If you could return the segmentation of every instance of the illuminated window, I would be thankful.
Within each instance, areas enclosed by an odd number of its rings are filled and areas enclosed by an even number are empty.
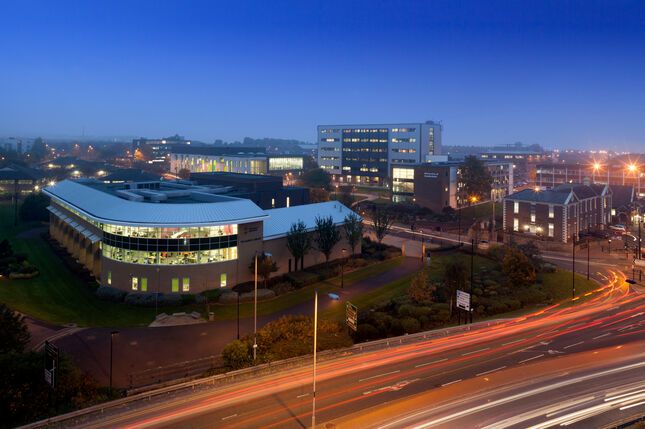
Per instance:
[[[554,225],[553,223],[549,223],[548,226],[548,237],[554,237]]]
[[[513,231],[519,231],[519,219],[515,218],[513,221]]]
[[[290,197],[287,197],[286,200],[286,207],[290,207]]]
[[[513,209],[514,214],[518,214],[519,212],[519,202],[514,202],[514,211]]]
[[[147,291],[147,279],[146,277],[143,277],[140,279],[141,291]]]
[[[549,212],[548,217],[550,218],[554,218],[554,207],[553,205],[549,205]]]
[[[272,208],[275,208],[275,198],[272,198],[271,200],[271,204]]]
[[[179,290],[179,278],[172,278],[171,283],[171,291],[174,292],[178,292]]]
[[[189,292],[190,290],[190,278],[188,277],[184,277],[182,280],[182,291],[185,292]]]
[[[227,285],[227,275],[226,273],[222,273],[221,275],[220,273],[220,287],[226,287]]]
[[[132,277],[132,290],[134,290],[134,291],[138,290],[138,278],[136,277]]]
[[[112,284],[112,275],[111,271],[108,271],[107,274],[107,284],[110,285]]]

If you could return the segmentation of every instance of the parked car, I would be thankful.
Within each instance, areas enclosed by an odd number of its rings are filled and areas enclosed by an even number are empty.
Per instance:
[[[617,225],[611,225],[610,224],[609,229],[622,233],[626,233],[627,230],[626,229],[625,225],[619,224],[615,224]]]

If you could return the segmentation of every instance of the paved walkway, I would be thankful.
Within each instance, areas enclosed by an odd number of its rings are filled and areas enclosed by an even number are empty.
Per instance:
[[[114,338],[113,380],[115,385],[125,387],[129,384],[128,374],[148,369],[211,356],[219,355],[224,345],[236,338],[237,332],[237,320],[225,320],[216,322],[193,325],[147,328],[123,328]],[[65,336],[54,341],[62,351],[70,355],[81,368],[91,374],[101,383],[107,384],[109,377],[109,357],[111,328],[89,328],[79,332]],[[354,283],[341,291],[342,301],[361,294],[412,273],[418,269],[419,261],[414,258],[405,258],[401,265],[374,277]],[[313,311],[313,302],[305,302],[289,309],[269,315],[258,317],[258,327],[287,314],[296,314],[311,315]],[[319,296],[319,310],[322,311],[334,305],[342,305],[341,302],[330,299],[327,295]],[[243,336],[253,331],[253,318],[240,319],[240,332]]]

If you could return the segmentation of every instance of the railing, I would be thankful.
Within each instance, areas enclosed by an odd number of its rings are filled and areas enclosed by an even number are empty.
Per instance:
[[[177,395],[200,388],[208,389],[235,382],[239,382],[291,369],[309,366],[312,362],[312,356],[308,355],[264,364],[216,375],[157,388],[153,390],[135,389],[128,391],[126,397],[46,419],[23,426],[26,429],[46,427],[71,427],[85,423],[108,412],[127,407],[132,410],[137,402],[150,402],[154,399],[168,400],[171,395]],[[324,351],[317,354],[318,362],[323,362],[408,344],[412,344],[435,338],[440,338],[454,333],[468,331],[474,328],[482,328],[503,323],[505,318],[492,321],[487,321],[413,334],[356,344],[348,348]]]

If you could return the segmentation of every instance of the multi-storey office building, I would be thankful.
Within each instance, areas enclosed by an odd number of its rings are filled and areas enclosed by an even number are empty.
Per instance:
[[[345,218],[351,211],[337,201],[270,210],[264,210],[249,200],[218,195],[218,187],[200,186],[177,182],[154,182],[111,184],[90,180],[73,181],[66,180],[45,189],[45,193],[51,197],[50,235],[60,243],[104,285],[135,292],[196,293],[209,289],[232,286],[238,283],[253,280],[249,267],[255,255],[264,252],[271,253],[278,266],[278,275],[295,269],[295,263],[286,246],[286,235],[292,224],[302,220],[310,231],[314,229],[316,217],[331,217],[343,238],[334,248],[331,259],[342,257],[342,248],[348,248],[342,226]],[[305,258],[305,266],[325,262],[323,254],[312,249]]]
[[[503,200],[503,229],[509,233],[523,233],[539,236],[566,243],[578,236],[580,232],[603,228],[611,222],[612,193],[608,185],[590,185],[571,184],[561,185],[549,190],[526,189],[508,196]]]
[[[144,138],[134,139],[132,142],[132,156],[136,158],[137,156],[151,163],[164,163],[169,161],[171,151],[173,146],[180,145],[191,145],[191,141],[187,140],[180,136],[176,135],[167,138],[159,139],[150,139]]]
[[[170,155],[171,171],[176,173],[183,169],[187,169],[192,173],[225,172],[262,175],[283,175],[289,172],[299,174],[303,169],[304,160],[303,156],[291,155],[268,155],[264,147],[204,147],[176,146]]]
[[[446,207],[459,208],[467,205],[470,196],[465,194],[465,185],[462,179],[462,162],[455,161],[451,162],[425,163],[413,166],[392,166],[392,201],[397,202],[413,202],[423,207],[427,207],[434,211],[440,211]],[[514,171],[511,163],[503,162],[487,162],[485,164],[493,179],[491,195],[500,198],[513,192]]]
[[[381,186],[389,186],[391,169],[395,166],[420,164],[427,155],[439,155],[441,151],[442,124],[431,121],[423,123],[331,125],[321,125],[317,126],[318,142],[318,165],[331,174],[334,181]]]
[[[526,182],[528,184],[533,184],[536,180],[536,176],[537,164],[543,162],[551,155],[542,151],[531,150],[526,148],[516,147],[510,147],[506,150],[500,149],[491,149],[478,154],[479,158],[484,161],[503,162],[511,162],[514,170],[514,178],[516,183]]]
[[[602,163],[546,163],[538,164],[536,168],[536,185],[542,187],[554,187],[560,184],[589,182],[598,184],[623,185],[633,186],[638,197],[642,191],[641,186],[641,182],[645,183],[645,164],[636,162],[630,163],[606,161]]]

